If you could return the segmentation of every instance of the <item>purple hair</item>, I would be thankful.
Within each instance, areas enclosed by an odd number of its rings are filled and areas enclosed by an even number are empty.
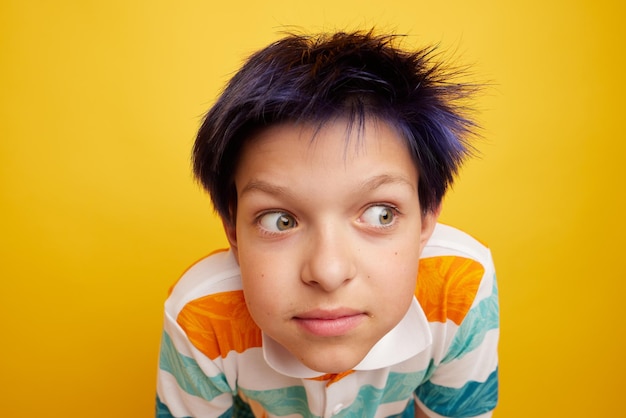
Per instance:
[[[423,212],[436,209],[465,159],[473,150],[467,141],[477,127],[466,115],[466,101],[477,89],[476,85],[452,82],[458,74],[435,60],[435,48],[430,47],[415,51],[405,51],[396,46],[398,35],[376,35],[372,31],[364,32],[325,34],[309,36],[291,34],[252,55],[230,81],[215,104],[208,112],[198,133],[193,150],[193,167],[195,175],[211,196],[215,209],[225,221],[235,223],[236,193],[233,176],[243,142],[260,129],[285,121],[310,122],[320,126],[331,118],[340,115],[347,115],[351,124],[362,127],[366,116],[374,116],[394,126],[405,140],[419,172],[418,194]]]

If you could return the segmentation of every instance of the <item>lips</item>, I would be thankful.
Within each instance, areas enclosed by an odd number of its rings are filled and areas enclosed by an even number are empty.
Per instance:
[[[333,310],[315,310],[296,315],[293,319],[304,331],[315,336],[322,337],[336,337],[344,335],[348,333],[360,325],[367,316],[364,312],[348,309],[337,309]]]

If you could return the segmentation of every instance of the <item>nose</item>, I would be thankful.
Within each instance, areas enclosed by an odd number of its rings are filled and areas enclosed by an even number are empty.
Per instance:
[[[301,275],[302,281],[308,285],[317,287],[327,292],[332,292],[353,279],[357,275],[356,258],[351,243],[349,231],[338,227],[327,226],[323,230],[317,231],[309,237],[309,241]]]

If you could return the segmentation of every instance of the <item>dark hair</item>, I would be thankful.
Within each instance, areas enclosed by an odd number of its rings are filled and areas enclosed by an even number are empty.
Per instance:
[[[236,193],[233,177],[243,142],[259,129],[285,121],[296,121],[322,124],[334,116],[347,114],[351,123],[362,125],[367,115],[379,118],[393,125],[405,140],[419,171],[418,193],[422,211],[434,210],[440,203],[464,159],[472,151],[466,139],[474,133],[475,123],[467,117],[466,99],[476,90],[476,85],[454,82],[458,73],[438,62],[434,46],[411,52],[397,47],[398,35],[377,35],[371,31],[363,32],[324,34],[312,36],[291,34],[252,55],[230,81],[215,104],[208,112],[198,133],[193,150],[193,167],[196,177],[209,192],[216,210],[225,221],[235,223]]]

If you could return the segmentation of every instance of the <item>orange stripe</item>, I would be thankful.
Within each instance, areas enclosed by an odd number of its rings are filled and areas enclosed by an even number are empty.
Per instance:
[[[251,317],[247,309],[242,291],[232,291],[207,296],[189,302],[178,315],[177,322],[183,329],[194,346],[212,360],[220,357],[225,357],[229,352],[234,351],[241,353],[249,348],[262,346],[261,331]]]
[[[334,374],[327,374],[312,378],[308,378],[307,380],[320,381],[327,381],[326,386],[327,387],[339,381],[345,377],[355,372],[352,370],[343,372]]]
[[[238,390],[238,395],[243,401],[249,405],[254,417],[264,418],[268,418],[268,415],[264,408],[262,404],[255,400],[249,398],[242,392]]]
[[[426,315],[429,322],[444,322],[450,320],[459,325],[464,319],[474,300],[484,273],[484,267],[474,260],[455,256],[440,256],[420,260],[417,285],[415,294]]]

